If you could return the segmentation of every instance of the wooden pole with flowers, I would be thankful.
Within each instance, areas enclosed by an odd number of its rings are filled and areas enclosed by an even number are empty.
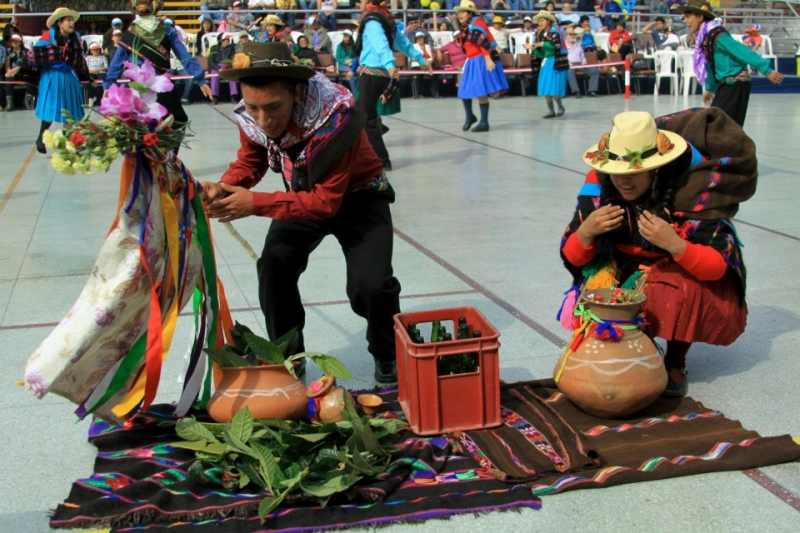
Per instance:
[[[156,75],[152,65],[146,60],[141,67],[127,62],[124,76],[131,80],[127,86],[112,85],[96,112],[101,117],[94,122],[91,111],[81,120],[70,120],[63,129],[42,138],[53,153],[53,168],[66,174],[107,172],[116,158],[123,157],[117,214],[84,290],[69,313],[31,356],[25,371],[25,385],[39,398],[52,391],[78,404],[77,415],[82,418],[92,413],[115,423],[123,423],[148,407],[157,393],[163,361],[170,349],[179,311],[192,301],[195,316],[193,337],[177,411],[179,417],[197,402],[203,406],[210,396],[212,376],[203,349],[223,347],[223,338],[233,327],[216,269],[211,230],[203,208],[200,185],[175,153],[184,141],[184,131],[175,130],[165,108],[156,102],[158,93],[173,89],[169,77]]]

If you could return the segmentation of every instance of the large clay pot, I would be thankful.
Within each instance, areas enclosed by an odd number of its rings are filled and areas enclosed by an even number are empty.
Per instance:
[[[291,375],[284,365],[258,366],[229,368],[221,368],[222,378],[214,394],[208,402],[208,413],[215,421],[223,423],[231,420],[237,411],[247,406],[255,419],[268,418],[298,420],[308,416],[308,402],[305,392],[305,386],[301,381]]]
[[[559,389],[575,404],[587,413],[604,418],[623,418],[650,405],[665,389],[667,382],[667,374],[661,355],[652,340],[640,329],[624,329],[619,340],[601,339],[593,335],[586,336],[580,344],[570,353],[570,345],[562,354],[554,370]],[[623,304],[609,304],[610,291],[597,290],[591,292],[605,296],[603,302],[581,300],[585,305],[599,320],[630,321],[635,318],[640,304],[644,301],[644,295],[637,303]],[[559,379],[558,374],[566,356],[567,360]]]

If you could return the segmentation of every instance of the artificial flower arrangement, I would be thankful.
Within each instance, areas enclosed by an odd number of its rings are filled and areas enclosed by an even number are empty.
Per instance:
[[[46,131],[43,137],[44,144],[53,151],[52,165],[57,171],[71,175],[79,172],[88,175],[100,170],[108,172],[113,161],[121,155],[132,155],[139,149],[150,150],[156,158],[163,160],[169,152],[174,151],[183,143],[186,131],[172,129],[172,117],[163,118],[168,114],[167,109],[156,101],[158,94],[172,90],[173,84],[167,75],[157,75],[151,63],[145,60],[141,67],[126,61],[123,75],[131,80],[126,86],[112,84],[97,110],[89,109],[81,120],[69,119],[63,129],[54,132]],[[103,117],[96,122],[89,119],[93,111]]]

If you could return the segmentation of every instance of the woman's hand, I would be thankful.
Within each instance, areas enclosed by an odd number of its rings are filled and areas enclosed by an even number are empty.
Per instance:
[[[707,107],[711,105],[712,104],[715,93],[709,91],[705,91],[703,95],[703,104]]]
[[[686,246],[686,241],[679,236],[668,222],[661,218],[649,212],[644,211],[639,218],[638,223],[639,230],[642,237],[652,244],[668,252],[674,256],[679,256],[684,253]]]
[[[486,66],[486,68],[488,72],[492,72],[496,67],[495,62],[489,56],[485,56]]]
[[[587,247],[593,245],[596,237],[619,228],[623,221],[625,213],[624,209],[617,205],[607,205],[599,208],[592,212],[583,222],[577,231],[578,237],[581,243]]]

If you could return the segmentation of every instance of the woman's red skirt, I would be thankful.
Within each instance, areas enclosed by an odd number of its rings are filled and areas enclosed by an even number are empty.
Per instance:
[[[664,258],[653,264],[648,275],[644,293],[648,296],[642,307],[649,325],[649,332],[653,337],[686,342],[702,342],[715,345],[730,345],[741,335],[746,327],[747,309],[746,302],[740,305],[738,281],[734,272],[728,270],[721,280],[713,281],[699,281],[670,258]]]

